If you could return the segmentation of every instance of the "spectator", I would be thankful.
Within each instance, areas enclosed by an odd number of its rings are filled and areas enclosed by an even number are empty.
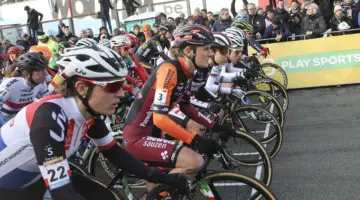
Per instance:
[[[270,26],[271,24],[272,26],[272,21],[274,17],[274,13],[273,10],[270,10],[266,12],[266,16],[265,20],[266,28]]]
[[[185,24],[188,25],[194,25],[195,23],[193,18],[191,17],[193,16],[189,16],[186,20]]]
[[[325,21],[326,25],[326,27],[329,27],[330,20],[331,20],[333,16],[334,6],[334,0],[316,0],[314,1],[319,7],[319,12],[323,17]]]
[[[82,29],[81,31],[80,29],[79,35],[81,39],[83,38],[87,38],[86,31],[87,30]]]
[[[351,25],[351,19],[349,18],[345,15],[344,14],[342,7],[340,5],[336,5],[334,9],[334,15],[330,22],[330,27],[331,31],[336,31],[343,30],[352,28]],[[330,35],[340,35],[343,33],[333,33]],[[343,28],[341,28],[341,26],[345,27],[345,29]],[[343,24],[340,26],[338,25]]]
[[[253,29],[254,27],[253,33],[257,39],[261,39],[265,31],[266,26],[265,22],[265,18],[264,17],[257,14],[256,12],[256,8],[255,4],[251,3],[249,3],[247,9],[248,9],[249,17],[249,21],[251,25],[252,23]]]
[[[100,27],[99,31],[99,35],[98,36],[97,41],[101,41],[99,40],[104,38],[101,37],[105,37],[105,38],[110,40],[111,38],[110,34],[108,33],[108,29],[105,27]]]
[[[266,17],[264,11],[262,7],[258,7],[256,13],[257,11],[257,14],[261,16]]]
[[[153,29],[152,30],[154,34],[157,34],[159,30],[159,25],[156,23],[153,24]]]
[[[301,24],[302,18],[300,12],[297,13],[293,15],[290,15],[289,25],[290,33],[295,36],[296,35],[301,35]]]
[[[359,11],[358,18],[358,25],[360,28],[360,13]]]
[[[215,32],[221,32],[230,27],[232,22],[231,18],[229,14],[229,10],[226,8],[222,8],[220,11],[220,19],[215,21],[214,26],[213,24],[212,30]]]
[[[288,27],[285,22],[284,24],[280,15],[278,15],[274,17],[272,21],[272,25],[268,27],[267,28],[264,34],[264,38],[275,38],[275,41],[279,42],[282,41],[286,41],[288,37],[289,35],[290,37],[290,32]]]
[[[175,18],[175,24],[177,28],[180,28],[184,26],[185,22],[186,21],[182,18],[180,17],[176,17],[178,18]]]
[[[206,9],[202,9],[201,11],[201,15],[203,19],[203,25],[210,27],[209,25],[209,21],[207,17],[207,10]]]
[[[6,57],[8,61],[9,59],[8,53],[7,53],[9,48],[13,46],[9,40],[8,39],[4,39],[1,44],[2,50],[2,55],[3,53]]]
[[[23,46],[26,52],[30,47],[30,39],[29,35],[25,33],[22,37],[22,38],[19,43],[19,45]]]
[[[114,9],[112,5],[111,4],[110,0],[99,0],[100,5],[100,9],[103,14],[103,19],[102,19],[105,26],[106,28],[106,23],[108,23],[108,28],[109,26],[110,31],[112,31],[112,28],[110,15],[109,13],[110,9]]]
[[[284,0],[279,0],[277,7],[274,11],[275,16],[279,15],[279,17],[280,15],[283,22],[284,23],[288,23],[289,19],[289,14],[284,8]]]
[[[320,12],[319,14],[319,9],[317,5],[318,4],[312,3],[307,6],[307,14],[304,18],[301,23],[301,33],[306,35],[307,38],[312,38],[321,37],[322,35],[326,30],[326,24],[323,17],[322,17]]]
[[[136,24],[133,26],[133,30],[129,32],[134,35],[138,38],[138,45],[136,46],[140,46],[143,42],[144,43],[146,39],[145,40],[145,35],[141,32],[140,31],[140,26]]]
[[[193,19],[195,24],[203,25],[204,24],[203,19],[203,17],[201,15],[200,10],[199,8],[195,8],[194,13],[192,17]]]
[[[67,42],[68,42],[69,38],[73,37],[77,37],[73,35],[70,30],[70,27],[63,24],[62,25],[57,36],[55,36],[61,39],[60,41]]]
[[[213,27],[213,25],[215,22],[214,16],[212,12],[207,12],[207,24],[205,24],[209,27]]]
[[[180,13],[180,17],[184,19],[185,19],[185,15],[182,11],[182,13]]]
[[[344,11],[344,12],[349,19],[351,19],[351,27],[356,28],[358,28],[358,16],[360,9],[360,1],[359,1],[356,3],[355,4],[353,0],[344,0],[343,5],[342,3],[342,7]]]
[[[295,14],[296,16],[296,14],[300,16],[302,15],[301,10],[300,3],[296,1],[293,1],[291,7],[290,11],[289,12],[289,19],[290,21],[292,16],[293,18]]]
[[[27,13],[28,17],[27,22],[27,24],[30,30],[30,34],[35,38],[37,37],[37,33],[39,28],[39,21],[42,21],[43,17],[43,14],[39,12],[34,9],[32,9],[28,6],[25,6],[24,9]]]
[[[94,39],[94,37],[93,32],[91,28],[87,28],[89,29],[86,29],[86,37],[89,38]]]

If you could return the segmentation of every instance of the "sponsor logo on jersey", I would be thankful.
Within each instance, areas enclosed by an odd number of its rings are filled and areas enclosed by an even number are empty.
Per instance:
[[[143,122],[141,123],[140,124],[141,127],[146,127],[149,121],[152,116],[152,111],[147,111],[146,114],[146,116]]]
[[[8,88],[12,86],[10,85],[12,85],[19,80],[16,79],[11,80],[9,83],[7,83],[6,87]]]
[[[31,148],[33,146],[30,144],[26,144],[22,146],[15,152],[8,157],[0,161],[0,167],[1,167],[11,160],[12,159],[19,155],[22,152],[27,148]]]

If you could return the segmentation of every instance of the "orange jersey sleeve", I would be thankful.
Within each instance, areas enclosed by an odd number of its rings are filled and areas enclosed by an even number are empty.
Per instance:
[[[153,121],[154,125],[167,133],[171,136],[177,139],[185,142],[190,144],[195,135],[195,134],[183,128],[178,124],[172,120],[170,118],[168,114],[170,108],[172,92],[177,85],[177,72],[176,67],[169,63],[164,63],[158,70],[156,75],[155,92],[153,104]]]

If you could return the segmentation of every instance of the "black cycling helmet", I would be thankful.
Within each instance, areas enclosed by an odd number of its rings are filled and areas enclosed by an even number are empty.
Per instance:
[[[183,48],[187,45],[195,46],[203,46],[209,44],[213,44],[215,40],[213,35],[210,29],[204,26],[200,25],[193,25],[189,26],[183,26],[179,32],[179,37],[178,41],[176,41],[173,47],[178,48]]]
[[[32,53],[27,53],[20,56],[16,59],[16,64],[17,70],[21,71],[25,71],[31,73],[34,71],[37,71],[45,69],[48,67],[48,60],[40,53],[34,52],[30,52]]]

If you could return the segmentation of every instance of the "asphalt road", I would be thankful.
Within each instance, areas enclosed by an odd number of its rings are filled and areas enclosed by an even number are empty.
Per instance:
[[[352,85],[350,86],[324,88],[304,90],[298,90],[289,92],[290,98],[290,106],[286,116],[284,131],[284,142],[281,150],[277,157],[273,160],[274,176],[271,188],[279,199],[290,200],[308,200],[359,199],[360,193],[358,186],[360,175],[359,171],[360,167],[360,128],[359,124],[360,114],[360,85]]]

